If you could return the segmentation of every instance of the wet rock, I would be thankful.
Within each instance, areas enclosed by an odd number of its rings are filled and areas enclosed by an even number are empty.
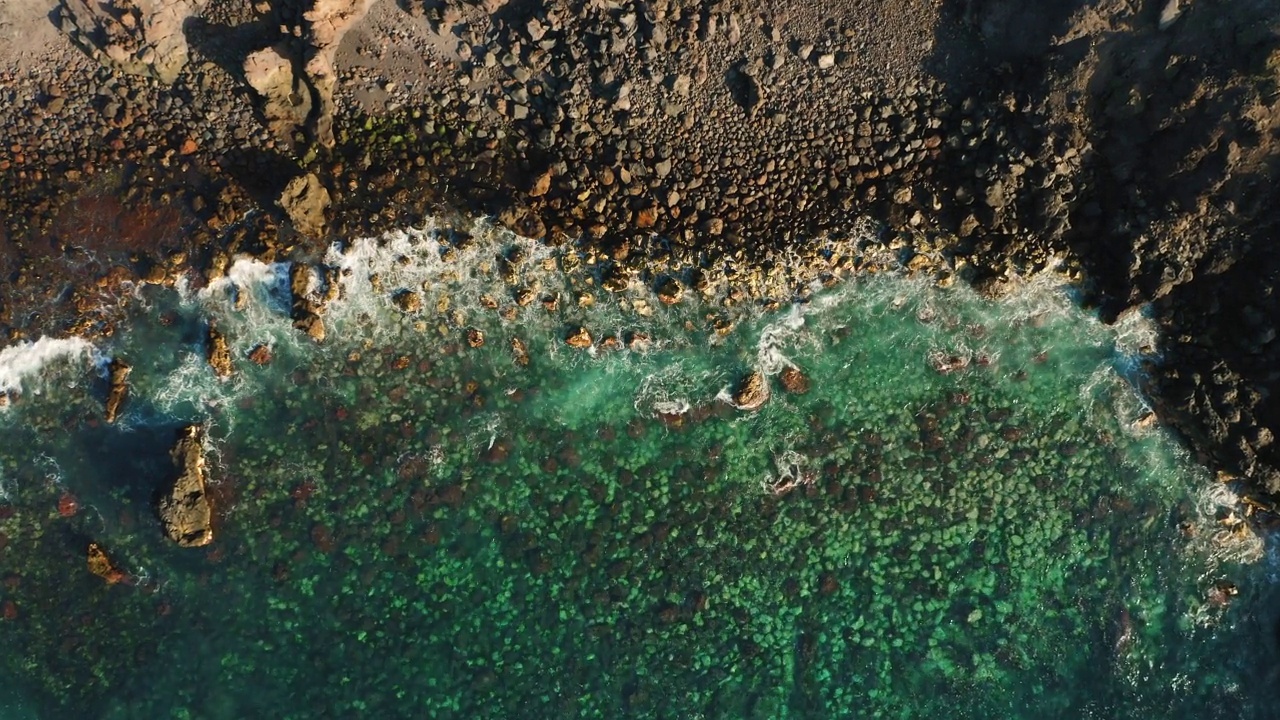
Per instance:
[[[747,375],[735,390],[732,396],[732,402],[739,410],[752,411],[757,410],[767,402],[770,394],[767,380],[762,372],[755,370]]]
[[[326,225],[325,212],[331,201],[330,194],[314,174],[309,173],[294,178],[289,182],[278,201],[299,233],[313,237],[323,237]]]
[[[217,377],[224,379],[230,377],[233,371],[230,349],[226,338],[211,324],[208,330],[207,361]]]
[[[294,327],[303,332],[316,342],[323,342],[326,336],[326,331],[322,318],[318,315],[312,312],[308,312],[295,317],[293,323]]]
[[[62,0],[58,13],[60,29],[92,57],[106,65],[127,73],[153,77],[166,84],[173,84],[187,62],[189,54],[184,28],[185,23],[200,10],[207,0]]]
[[[417,293],[409,290],[402,290],[393,295],[393,301],[402,312],[409,313],[414,313],[419,311],[422,306],[421,298]]]
[[[96,543],[91,542],[88,546],[87,553],[87,564],[89,571],[101,578],[108,584],[117,584],[126,578],[126,574],[116,567],[106,552]]]
[[[810,383],[808,378],[797,368],[793,366],[789,366],[783,369],[779,375],[779,380],[785,390],[790,393],[795,394],[804,394],[808,392],[810,388]]]
[[[264,343],[255,346],[251,349],[247,357],[253,363],[260,366],[265,366],[270,364],[274,358],[273,352],[271,346]]]
[[[476,328],[468,328],[466,331],[466,341],[470,348],[481,348],[485,343],[485,336],[483,332]]]
[[[593,340],[588,330],[584,327],[579,326],[569,332],[565,340],[566,344],[574,348],[583,349],[591,347]]]
[[[657,285],[655,291],[659,299],[663,304],[670,305],[678,304],[681,300],[683,293],[683,289],[677,280],[670,277],[664,277]]]
[[[323,308],[313,297],[312,288],[312,270],[310,266],[296,262],[290,269],[291,315],[295,329],[301,330],[317,342],[322,342],[326,336],[325,326],[320,315]]]
[[[523,367],[528,365],[530,361],[527,348],[524,342],[519,337],[512,337],[510,345],[512,354],[516,364]]]
[[[105,406],[105,418],[107,423],[113,423],[117,418],[128,391],[127,379],[131,371],[131,366],[118,358],[113,358],[109,366],[109,388]]]
[[[213,540],[212,519],[212,509],[206,492],[205,461],[203,444],[204,436],[203,426],[197,424],[182,428],[170,453],[177,474],[170,485],[161,491],[157,505],[158,515],[163,529],[167,537],[181,547],[199,547],[207,545]]]

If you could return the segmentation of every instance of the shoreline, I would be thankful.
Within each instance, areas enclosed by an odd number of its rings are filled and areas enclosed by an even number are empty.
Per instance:
[[[666,265],[714,271],[726,262],[768,270],[784,249],[819,258],[823,240],[859,218],[872,218],[909,271],[941,271],[994,292],[1009,273],[1035,272],[1058,255],[1106,320],[1148,304],[1162,331],[1161,364],[1151,390],[1161,420],[1178,430],[1211,466],[1271,494],[1280,491],[1280,459],[1271,430],[1280,420],[1268,397],[1279,388],[1278,297],[1271,290],[1280,255],[1267,244],[1280,226],[1280,189],[1273,184],[1280,151],[1280,9],[1247,3],[1223,9],[1210,2],[1134,14],[1117,3],[1054,3],[1035,12],[1002,2],[943,5],[914,1],[880,15],[853,2],[836,4],[820,19],[799,5],[707,6],[667,2],[612,8],[581,3],[317,3],[315,8],[362,17],[335,36],[323,36],[295,3],[213,0],[193,10],[182,32],[187,59],[174,74],[158,59],[140,71],[173,75],[171,82],[104,66],[79,49],[33,3],[13,0],[0,9],[0,29],[47,43],[43,54],[17,49],[0,54],[0,124],[9,140],[0,149],[0,269],[9,280],[0,298],[0,323],[9,342],[46,333],[96,334],[111,327],[95,310],[126,281],[165,282],[180,273],[215,278],[235,254],[313,262],[335,238],[376,235],[446,208],[491,217],[516,232],[555,243],[574,242],[600,259],[602,271],[661,280]],[[252,53],[276,47],[291,88],[310,98],[308,114],[280,104],[280,74],[263,81],[245,64]],[[332,104],[332,147],[325,147],[324,103]]]

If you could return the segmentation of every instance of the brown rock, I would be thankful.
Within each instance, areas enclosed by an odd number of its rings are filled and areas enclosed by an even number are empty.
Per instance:
[[[541,197],[545,195],[549,192],[553,175],[553,171],[549,169],[535,178],[531,185],[528,193],[530,197]]]
[[[314,174],[309,173],[293,178],[287,185],[278,202],[285,211],[297,231],[310,237],[323,237],[326,225],[325,212],[331,201],[329,193]]]
[[[105,418],[108,423],[113,423],[117,418],[128,391],[127,379],[131,371],[131,367],[118,358],[113,358],[109,366],[109,389],[105,407]]]
[[[402,290],[393,295],[393,300],[398,308],[405,313],[413,313],[418,311],[422,308],[422,303],[420,297],[417,293],[410,290]]]
[[[583,327],[577,327],[568,334],[565,341],[569,346],[580,349],[590,348],[593,343],[593,340],[589,332]]]
[[[808,378],[797,368],[793,366],[789,366],[783,369],[779,376],[780,383],[786,391],[795,394],[804,394],[808,392],[810,388],[810,383]]]
[[[199,547],[207,545],[213,540],[212,509],[205,488],[205,461],[203,444],[204,432],[201,425],[189,425],[178,432],[177,440],[170,453],[177,474],[171,485],[161,492],[157,508],[159,518],[166,536],[181,547]]]
[[[650,206],[636,212],[634,218],[635,225],[639,228],[644,229],[652,228],[656,223],[658,215],[658,210],[656,206]]]
[[[485,337],[482,331],[476,328],[468,328],[466,332],[466,337],[468,345],[472,348],[478,348],[483,346],[485,342]]]
[[[517,365],[523,366],[527,366],[530,361],[526,345],[519,337],[513,337],[510,344],[513,357]]]
[[[326,336],[326,331],[323,321],[319,315],[313,312],[296,313],[293,323],[294,327],[304,332],[313,340],[318,343],[323,342]]]
[[[744,378],[732,395],[732,402],[739,410],[754,411],[762,407],[769,398],[769,388],[767,380],[762,372],[754,370]]]
[[[125,579],[127,574],[117,568],[103,549],[98,544],[90,542],[88,546],[87,555],[87,563],[89,571],[100,577],[108,584],[115,584]]]
[[[208,0],[61,0],[59,27],[89,55],[103,64],[127,73],[153,77],[166,84],[172,84],[188,61],[189,53],[184,27],[187,21],[201,9]]]
[[[248,354],[248,359],[255,364],[261,366],[265,366],[271,363],[274,357],[272,348],[265,343],[256,345]]]
[[[233,369],[230,350],[226,339],[212,324],[208,331],[207,361],[217,377],[225,379],[231,376]]]

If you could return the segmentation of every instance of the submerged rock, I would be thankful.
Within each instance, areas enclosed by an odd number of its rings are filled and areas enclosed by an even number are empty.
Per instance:
[[[797,368],[793,366],[789,366],[783,369],[779,375],[779,380],[784,389],[788,392],[794,394],[804,394],[808,392],[810,388],[810,383],[808,378]]]
[[[101,578],[108,584],[117,584],[126,578],[126,574],[117,567],[103,549],[96,543],[91,542],[88,546],[87,553],[87,564],[89,571]]]
[[[113,358],[109,366],[109,390],[105,405],[105,418],[107,423],[113,423],[117,418],[128,391],[127,379],[132,369],[129,365],[118,358]]]
[[[732,402],[739,410],[752,411],[757,410],[768,401],[770,394],[767,379],[761,371],[755,370],[748,374],[739,385],[732,395]]]
[[[157,505],[158,515],[166,536],[181,547],[202,547],[213,541],[212,510],[205,487],[204,429],[201,425],[195,424],[182,428],[170,453],[177,474],[171,485],[161,491]]]

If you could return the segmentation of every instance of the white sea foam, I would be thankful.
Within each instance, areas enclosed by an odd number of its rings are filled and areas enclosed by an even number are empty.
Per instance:
[[[15,392],[21,393],[35,380],[43,375],[47,368],[61,364],[71,364],[77,362],[93,362],[95,355],[94,345],[81,338],[58,338],[42,337],[35,341],[17,344],[0,350],[0,393]]]

